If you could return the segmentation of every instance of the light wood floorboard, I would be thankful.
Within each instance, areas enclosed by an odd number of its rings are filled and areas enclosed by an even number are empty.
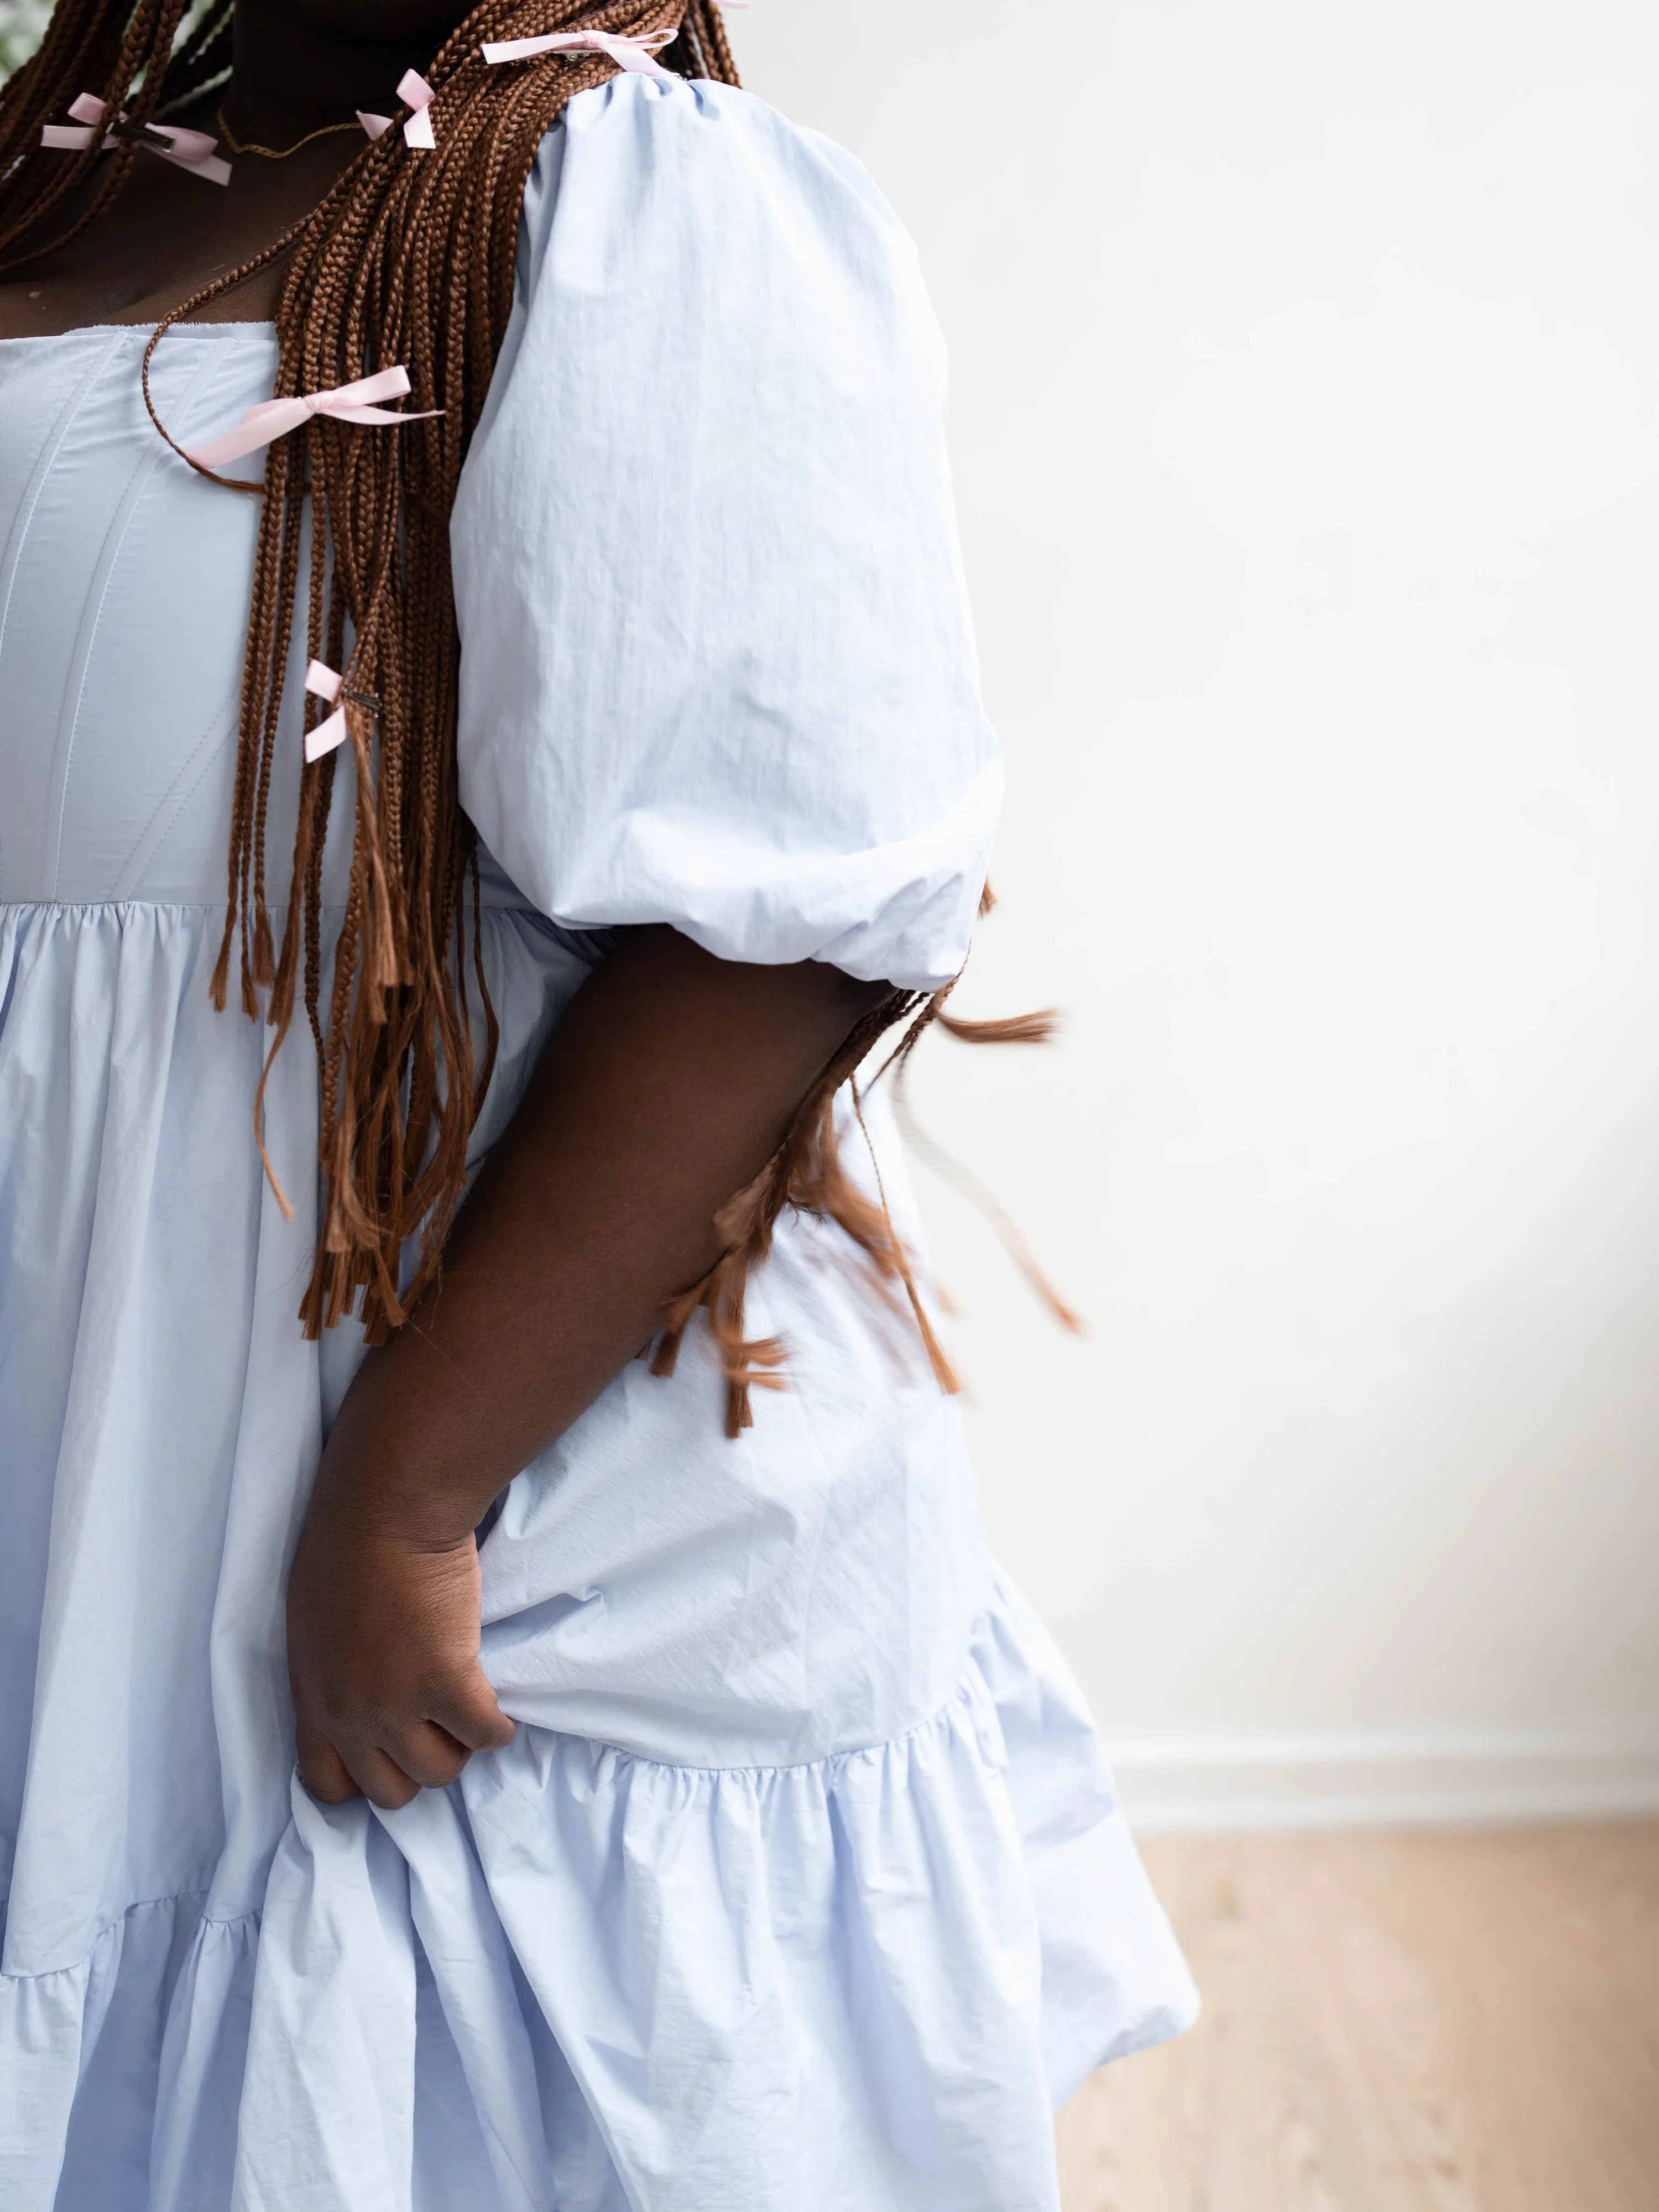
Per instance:
[[[1204,2019],[1186,2039],[1101,2071],[1060,2117],[1060,2147],[1065,2212],[1659,2212],[1659,1826],[1530,1832],[1163,1840],[1145,1854],[1206,2001]]]

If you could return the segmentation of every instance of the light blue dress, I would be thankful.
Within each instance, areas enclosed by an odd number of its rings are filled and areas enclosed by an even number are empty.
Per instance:
[[[105,326],[0,345],[0,1827],[9,1896],[0,1991],[0,2205],[38,2212],[1055,2212],[1050,2112],[1099,2061],[1176,2032],[1194,2009],[1189,1980],[1123,1826],[1086,1711],[1050,1641],[987,1559],[957,1417],[834,1230],[790,1218],[753,1294],[753,1325],[788,1340],[790,1385],[728,1442],[714,1361],[694,1336],[672,1381],[633,1365],[511,1490],[483,1548],[484,1660],[518,1737],[399,1813],[318,1806],[293,1782],[281,1590],[322,1438],[360,1352],[351,1328],[307,1344],[295,1318],[316,1228],[316,1064],[301,1034],[278,1057],[266,1103],[270,1152],[297,1212],[285,1222],[262,1180],[250,1127],[264,1035],[207,998],[219,932],[256,503],[198,479],[155,438],[139,401],[140,331]],[[515,316],[453,515],[464,800],[489,851],[483,950],[503,1042],[474,1157],[500,1133],[550,1027],[618,926],[664,921],[738,960],[827,959],[860,976],[935,986],[963,958],[996,808],[999,772],[979,703],[945,473],[941,349],[908,240],[855,163],[738,92],[629,76],[580,98],[544,146],[527,192]],[[155,397],[181,442],[224,429],[271,387],[276,342],[265,325],[181,328],[160,349]],[[299,641],[269,842],[289,851],[299,769]],[[909,1225],[902,1171],[878,1113],[885,1186]],[[337,902],[349,840],[337,817],[326,895]]]

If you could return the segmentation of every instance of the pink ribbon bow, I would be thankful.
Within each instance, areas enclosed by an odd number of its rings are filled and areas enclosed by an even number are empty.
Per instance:
[[[410,148],[430,150],[435,149],[435,138],[428,110],[435,96],[434,88],[411,68],[406,71],[397,87],[397,96],[414,111],[403,125],[405,143]],[[372,141],[380,139],[391,127],[392,118],[368,112],[356,111],[359,122]]]
[[[395,413],[370,403],[406,395],[411,389],[407,370],[399,365],[344,386],[310,394],[263,401],[246,410],[238,428],[185,452],[187,458],[203,468],[216,470],[270,443],[318,415],[352,424],[401,424],[443,414],[442,409]]]
[[[147,123],[137,130],[138,141],[162,159],[218,185],[228,185],[232,173],[230,163],[216,155],[217,139],[206,133],[178,126]],[[42,125],[41,145],[53,149],[82,151],[93,143],[108,113],[107,103],[89,94],[82,94],[67,109],[80,127],[50,125]],[[117,127],[102,139],[105,151],[119,143],[118,130],[129,121],[125,110],[118,115]]]
[[[307,763],[313,763],[344,743],[349,734],[343,707],[336,706],[336,711],[304,736],[304,756]],[[343,685],[342,675],[315,659],[309,663],[305,681],[305,691],[331,704],[337,701]]]
[[[669,78],[674,74],[660,66],[654,58],[656,52],[673,40],[673,31],[661,30],[637,36],[616,34],[593,30],[578,30],[484,44],[482,50],[485,62],[494,64],[532,58],[548,52],[599,52],[616,62],[623,70]]]

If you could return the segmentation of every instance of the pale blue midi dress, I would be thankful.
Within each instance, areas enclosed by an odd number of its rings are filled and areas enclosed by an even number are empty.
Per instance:
[[[138,393],[142,330],[99,327],[0,343],[0,1859],[9,1893],[0,1994],[0,2206],[35,2212],[1056,2212],[1050,2112],[1097,2063],[1180,2029],[1194,1992],[1122,1823],[1087,1713],[1050,1641],[987,1557],[956,1413],[832,1227],[787,1220],[750,1311],[789,1344],[789,1382],[729,1442],[713,1358],[695,1334],[672,1381],[633,1365],[511,1490],[483,1549],[485,1662],[518,1737],[399,1813],[317,1806],[294,1781],[281,1592],[324,1433],[360,1352],[353,1328],[307,1344],[295,1317],[316,1231],[317,1066],[303,1033],[278,1056],[266,1102],[269,1148],[297,1214],[285,1221],[261,1176],[250,1126],[265,1034],[207,995],[219,935],[256,502],[197,477],[155,435]],[[737,960],[827,959],[857,976],[936,987],[963,958],[998,802],[998,764],[979,704],[945,465],[941,348],[908,240],[855,162],[738,91],[630,76],[579,98],[543,148],[526,197],[515,315],[453,514],[464,801],[488,848],[483,952],[503,1041],[474,1157],[500,1133],[550,1025],[621,927],[662,921]],[[157,355],[155,398],[182,442],[225,429],[272,386],[276,348],[267,325],[180,328]],[[298,784],[300,640],[269,834],[280,896]],[[877,1113],[886,1188],[914,1237],[902,1166]],[[349,836],[338,815],[325,890],[337,902]]]

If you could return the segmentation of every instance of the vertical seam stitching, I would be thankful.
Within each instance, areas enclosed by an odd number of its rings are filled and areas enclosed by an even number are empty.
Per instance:
[[[59,721],[62,768],[53,775],[57,784],[57,825],[50,892],[55,900],[58,890],[65,816],[67,812],[70,769],[88,675],[119,555],[149,481],[170,449],[157,438],[153,451],[137,461],[115,517],[112,520],[100,557],[103,574],[96,606],[87,626],[87,608],[83,606],[71,663],[80,662],[72,710],[66,691]],[[180,396],[180,406],[186,410],[219,365],[210,352]],[[69,716],[66,737],[64,729],[64,716]]]

